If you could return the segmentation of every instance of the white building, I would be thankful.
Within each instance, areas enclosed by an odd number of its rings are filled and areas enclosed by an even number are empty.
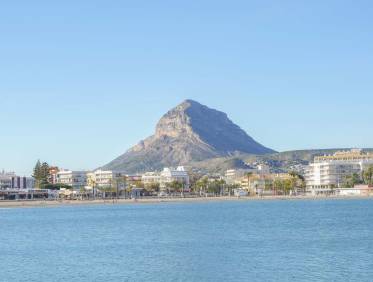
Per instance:
[[[34,188],[35,180],[31,177],[22,176],[18,176],[13,172],[7,172],[3,171],[1,172],[0,173],[0,189],[30,189]]]
[[[16,176],[14,172],[5,172],[4,170],[0,172],[0,189],[5,189],[12,188],[12,177],[14,177]]]
[[[87,172],[85,171],[76,171],[66,170],[62,170],[57,173],[57,181],[58,183],[67,185],[72,186],[74,190],[78,190],[85,187],[87,183]]]
[[[242,178],[246,177],[246,174],[250,172],[252,173],[256,172],[256,169],[229,169],[231,170],[227,170],[225,174],[225,180],[227,184],[240,184],[242,179]]]
[[[146,173],[142,175],[141,181],[143,182],[145,186],[148,186],[154,184],[160,184],[161,180],[161,176],[160,173],[154,172],[146,172]]]
[[[241,185],[243,180],[247,182],[247,175],[248,173],[252,173],[254,175],[262,176],[270,173],[270,167],[264,164],[260,164],[255,167],[256,168],[246,169],[233,169],[227,170],[225,176],[225,180],[227,184],[237,184]],[[246,182],[246,186],[248,185]]]
[[[350,176],[355,173],[361,177],[362,171],[373,164],[373,154],[363,152],[359,149],[352,149],[354,150],[337,152],[335,154],[315,157],[314,162],[310,164],[306,172],[306,178],[307,188],[312,189],[336,188],[343,186],[347,176]]]
[[[161,172],[160,179],[160,187],[162,188],[166,188],[168,184],[169,184],[175,181],[182,183],[184,185],[184,189],[187,190],[189,189],[190,182],[188,173],[183,166],[180,166],[175,169],[176,168],[163,168],[165,169]]]
[[[108,170],[104,170],[98,169],[98,170],[91,172],[87,173],[87,184],[90,186],[94,186],[100,188],[106,188],[111,187],[114,183],[115,181],[120,179],[124,181],[125,178],[127,177],[125,173],[123,172]]]

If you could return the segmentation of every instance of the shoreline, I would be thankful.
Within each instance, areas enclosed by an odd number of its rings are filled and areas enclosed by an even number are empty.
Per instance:
[[[231,201],[239,201],[243,202],[256,201],[276,201],[309,200],[356,200],[373,199],[373,196],[275,196],[253,197],[234,197],[224,196],[222,197],[209,197],[163,198],[156,198],[128,199],[110,199],[102,200],[104,199],[94,200],[0,200],[0,209],[9,208],[22,208],[45,207],[81,206],[98,205],[122,205],[145,204],[177,203],[199,203],[208,202]]]

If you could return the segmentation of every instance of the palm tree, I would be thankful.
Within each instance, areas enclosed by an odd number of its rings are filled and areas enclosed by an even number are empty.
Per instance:
[[[200,196],[202,196],[202,190],[206,191],[208,184],[208,179],[207,177],[203,177],[199,179],[196,183],[196,187],[199,188]]]
[[[299,181],[301,182],[300,187],[304,189],[305,189],[305,180],[304,176],[295,171],[290,171],[289,174],[292,178],[291,179],[292,183],[292,187],[293,189],[297,186]]]
[[[253,172],[247,172],[246,175],[248,183],[248,189],[252,188],[251,187],[251,181],[250,183],[251,179],[251,178],[253,174]]]
[[[365,184],[370,185],[372,185],[373,183],[373,166],[371,166],[363,172],[363,175]]]
[[[183,183],[180,182],[176,180],[175,180],[173,181],[169,184],[169,185],[171,189],[175,192],[180,192],[182,187],[183,187]]]

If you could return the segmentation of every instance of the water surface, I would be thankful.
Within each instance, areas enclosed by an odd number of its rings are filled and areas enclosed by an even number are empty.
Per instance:
[[[0,254],[1,268],[0,281],[210,281],[373,281],[373,200],[321,200],[317,201],[269,201],[181,203],[85,206],[46,208],[0,209]]]

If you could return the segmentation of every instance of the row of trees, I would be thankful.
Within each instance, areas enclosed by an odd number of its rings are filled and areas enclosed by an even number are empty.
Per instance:
[[[288,194],[292,191],[293,191],[297,188],[305,189],[306,185],[304,176],[295,171],[291,171],[290,173],[289,171],[289,178],[281,179],[268,179],[264,178],[262,179],[264,183],[264,190],[269,190],[279,192],[283,194]],[[250,172],[246,174],[248,181],[249,186],[251,186],[251,182],[253,177],[253,174],[254,173]]]
[[[347,188],[351,188],[358,184],[360,184],[373,185],[373,166],[370,166],[362,172],[361,175],[357,173],[354,173],[345,177],[344,180],[343,186]]]
[[[236,188],[231,185],[227,185],[225,181],[221,179],[216,179],[212,181],[209,181],[208,177],[203,177],[199,179],[191,186],[193,192],[202,194],[203,193],[209,193],[217,195],[221,193],[225,190],[223,189],[228,189],[228,190]]]

